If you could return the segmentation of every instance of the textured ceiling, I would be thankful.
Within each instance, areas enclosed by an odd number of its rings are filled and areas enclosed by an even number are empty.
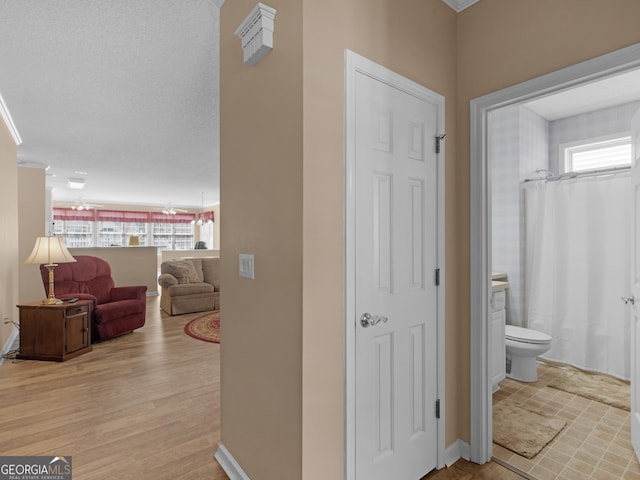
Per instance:
[[[551,121],[600,109],[640,100],[640,70],[635,70],[583,85],[558,93],[542,97],[526,104],[526,106],[546,119]]]
[[[203,193],[205,206],[219,203],[219,167],[218,64],[219,10],[215,0],[67,0],[63,1],[3,0],[0,4],[0,91],[23,141],[18,148],[18,162],[27,165],[49,165],[47,184],[51,186],[53,199],[57,201],[152,205],[171,204],[175,207],[200,207]],[[67,177],[87,178],[83,191],[67,188]]]
[[[196,208],[203,202],[207,206],[219,203],[219,67],[218,63],[219,7],[223,0],[1,0],[0,5],[0,90],[23,141],[18,150],[18,162],[26,166],[49,165],[47,181],[55,201],[145,205]],[[589,91],[577,90],[542,99],[529,106],[548,118],[558,118],[593,108],[596,97],[600,107],[640,98],[640,78],[632,75],[613,80],[619,83],[588,86]],[[84,190],[72,190],[66,185],[69,177],[86,179]],[[464,9],[478,0],[442,0],[456,9]],[[238,55],[242,54],[238,40]]]

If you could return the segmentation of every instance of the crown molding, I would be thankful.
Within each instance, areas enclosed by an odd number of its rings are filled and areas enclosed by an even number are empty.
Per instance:
[[[0,115],[4,121],[16,145],[17,146],[21,144],[22,142],[21,138],[8,110],[1,94],[0,95]]]
[[[441,0],[453,9],[458,13],[467,8],[480,1],[481,0]]]

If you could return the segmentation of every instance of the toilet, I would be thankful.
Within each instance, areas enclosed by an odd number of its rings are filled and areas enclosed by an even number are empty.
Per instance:
[[[519,327],[506,324],[505,329],[506,357],[507,367],[507,377],[518,381],[527,382],[533,382],[537,381],[537,372],[536,357],[548,351],[551,346],[552,338],[546,334],[532,329]]]

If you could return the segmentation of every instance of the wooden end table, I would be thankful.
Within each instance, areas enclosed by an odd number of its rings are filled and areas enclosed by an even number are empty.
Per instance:
[[[19,343],[19,352],[16,358],[38,360],[64,361],[91,351],[91,300],[79,300],[75,303],[63,302],[59,304],[48,305],[41,302],[32,302],[18,305],[20,322]]]

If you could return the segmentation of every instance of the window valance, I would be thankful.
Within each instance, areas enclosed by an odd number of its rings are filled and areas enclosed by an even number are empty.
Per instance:
[[[70,208],[53,208],[53,216],[54,220],[64,220],[91,221],[95,221],[95,210],[78,210]]]
[[[125,211],[111,210],[80,210],[69,208],[63,208],[53,208],[53,220],[102,221],[140,223],[191,223],[195,218],[195,214],[187,213],[177,213],[173,215],[157,212]],[[206,212],[212,215],[214,212]]]
[[[150,223],[191,223],[195,218],[195,214],[185,213],[165,214],[161,212],[150,212]]]

